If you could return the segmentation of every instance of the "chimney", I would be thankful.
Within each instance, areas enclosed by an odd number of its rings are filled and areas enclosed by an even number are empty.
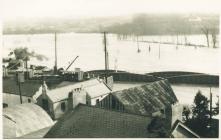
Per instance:
[[[73,109],[73,89],[70,93],[69,91],[68,98],[68,111],[74,110]]]
[[[42,92],[43,98],[46,98],[47,90],[48,89],[45,81],[43,81],[42,86]]]

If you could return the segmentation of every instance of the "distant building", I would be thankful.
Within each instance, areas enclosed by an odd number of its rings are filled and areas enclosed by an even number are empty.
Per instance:
[[[151,121],[151,117],[140,115],[125,113],[117,111],[113,111],[95,107],[79,104],[74,110],[70,111],[61,118],[58,121],[48,132],[45,136],[45,138],[140,138],[155,137],[159,137],[159,134],[155,133],[149,133],[146,128]]]
[[[200,138],[200,136],[198,135],[185,125],[180,121],[178,119],[174,124],[172,129],[171,132],[170,137],[173,138]]]
[[[14,138],[21,137],[21,136],[29,134],[47,127],[50,127],[55,124],[54,123],[50,117],[42,108],[37,105],[31,103],[29,104],[23,104],[17,105],[3,109],[2,115],[3,119],[3,138]]]
[[[152,113],[162,110],[165,112],[164,110],[169,106],[169,108],[172,104],[176,104],[178,101],[168,81],[166,80],[162,80],[150,83],[140,86],[119,91],[114,92],[112,93],[107,96],[96,105],[100,107],[108,109],[115,110],[132,113],[144,115],[152,115]]]
[[[57,119],[59,118],[70,109],[72,109],[77,105],[80,103],[85,104],[94,105],[107,96],[111,91],[109,88],[102,80],[96,78],[89,80],[85,81],[76,83],[77,82],[63,82],[59,84],[53,89],[49,90],[46,88],[45,92],[42,93],[37,100],[37,104],[39,105],[48,112],[53,119]]]

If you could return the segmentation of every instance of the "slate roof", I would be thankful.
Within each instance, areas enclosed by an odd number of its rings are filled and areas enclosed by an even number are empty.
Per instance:
[[[123,104],[126,112],[128,112],[145,115],[149,115],[149,114],[157,111],[177,102],[178,101],[168,81],[166,80],[162,80],[140,86],[122,90],[111,93],[119,102]]]
[[[4,108],[3,111],[3,118],[7,120],[3,122],[4,129],[3,130],[3,134],[4,138],[15,138],[14,135],[15,133],[17,138],[18,137],[19,137],[35,131],[39,130],[43,128],[48,127],[54,124],[52,120],[48,114],[39,106],[31,103],[25,103],[27,104],[22,104],[16,105],[12,107]],[[12,131],[7,131],[10,130]]]
[[[58,121],[46,135],[45,138],[130,138],[153,137],[157,137],[157,134],[153,133],[149,133],[146,128],[149,123],[151,122],[151,118],[146,116],[126,113],[116,111],[106,110],[101,108],[93,107],[81,104],[79,104],[75,109],[62,116]]]
[[[23,83],[21,83],[21,92],[23,96],[26,96],[31,97],[38,91],[41,86],[41,82],[39,81],[33,81],[29,80],[31,81],[27,81]],[[14,94],[19,95],[19,88],[18,86],[15,78],[4,78],[2,84],[3,82],[3,92],[6,93]]]

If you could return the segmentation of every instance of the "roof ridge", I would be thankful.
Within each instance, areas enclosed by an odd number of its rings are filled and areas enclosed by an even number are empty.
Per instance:
[[[80,103],[75,107],[76,108],[72,110],[74,110],[80,107],[81,106],[94,108],[108,111],[112,112],[116,112],[124,114],[134,115],[142,117],[151,117],[151,115],[145,115],[133,113],[128,112],[124,111],[115,110],[107,109],[96,106],[88,105]]]
[[[168,83],[168,80],[167,79],[164,79],[160,80],[148,83],[140,85],[133,87],[121,90],[118,90],[111,93],[118,93],[117,92],[129,90],[139,88],[137,87],[150,86],[160,82],[161,81],[167,81]],[[113,95],[114,95],[115,94],[113,94]]]

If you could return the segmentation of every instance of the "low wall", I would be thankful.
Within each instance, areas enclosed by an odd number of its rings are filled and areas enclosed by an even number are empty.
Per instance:
[[[166,71],[162,72],[158,72],[148,73],[146,74],[155,76],[159,77],[163,77],[164,78],[176,76],[187,75],[204,74],[202,73],[191,72],[177,71]]]
[[[108,71],[108,75],[106,76],[113,76],[113,80],[115,81],[119,81],[136,82],[152,82],[160,80],[161,78],[150,75],[140,74],[131,73],[127,72],[119,71],[121,72],[117,71],[119,72]],[[93,76],[95,77],[99,76],[100,77],[104,77],[105,75],[105,71],[103,70],[99,70],[97,71],[92,71],[86,72],[84,73],[89,73],[89,74],[92,78]]]
[[[178,76],[170,77],[166,78],[168,79],[170,83],[180,83],[195,84],[201,84],[214,85],[219,86],[219,76],[210,75],[200,74],[198,75],[192,75]]]
[[[123,71],[116,72],[112,70],[109,70],[108,72],[108,76],[110,76],[112,75],[114,79],[114,81],[119,81],[138,82],[152,82],[157,81],[163,79],[168,79],[170,83],[179,84],[183,83],[184,84],[206,84],[219,86],[219,76],[217,75],[211,75],[199,73],[191,72],[175,71],[159,72],[143,74],[139,74],[131,73]],[[96,76],[104,77],[105,73],[105,71],[103,70],[97,70],[93,71],[90,71],[85,73],[89,73],[90,76],[93,76],[98,77]]]

